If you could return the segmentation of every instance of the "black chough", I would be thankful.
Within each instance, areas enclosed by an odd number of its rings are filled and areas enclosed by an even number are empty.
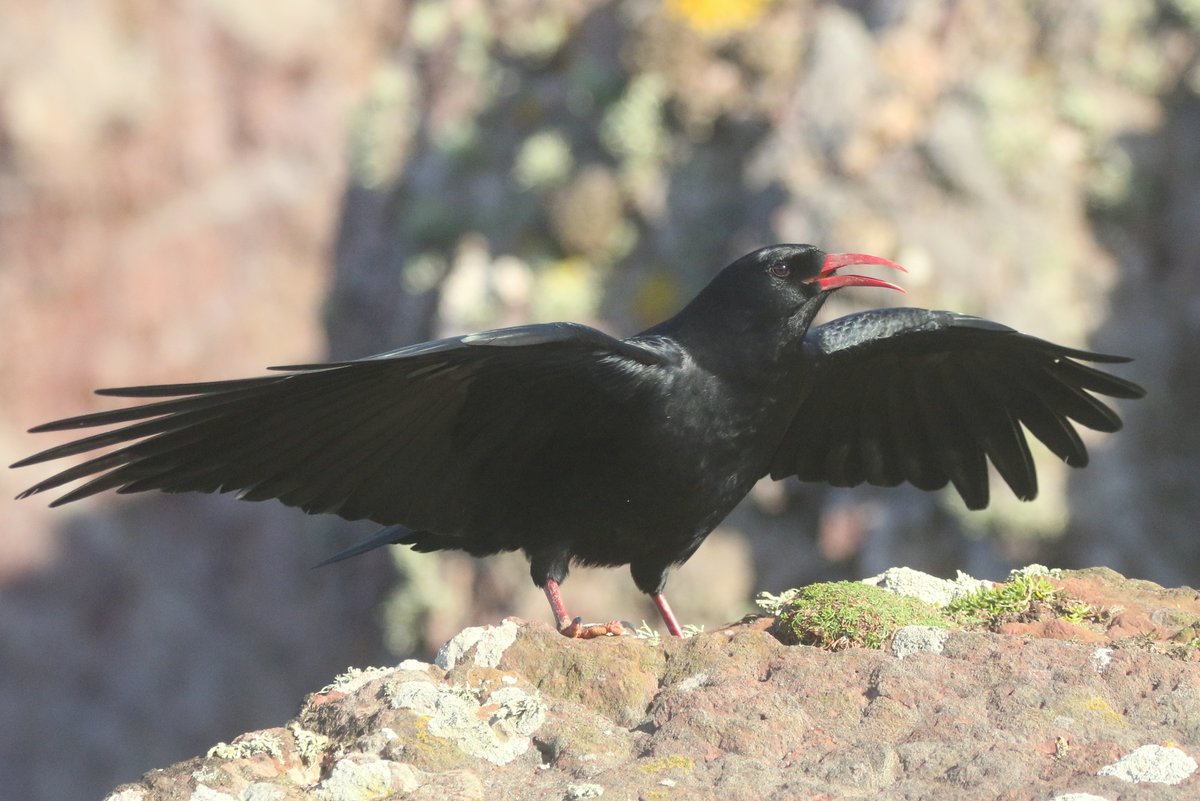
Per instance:
[[[151,399],[142,405],[38,425],[34,433],[122,424],[117,428],[44,451],[13,464],[14,468],[117,446],[26,489],[22,498],[86,479],[51,503],[56,506],[103,491],[233,492],[249,501],[273,498],[306,511],[376,521],[387,528],[329,562],[387,544],[405,544],[418,551],[457,549],[479,556],[520,549],[530,559],[532,579],[547,595],[560,630],[571,635],[603,634],[614,626],[582,627],[567,614],[558,590],[571,565],[629,566],[637,587],[653,597],[672,635],[681,630],[662,593],[669,568],[684,562],[760,478],[792,476],[839,486],[912,484],[928,491],[952,484],[972,510],[988,505],[988,460],[1021,500],[1037,496],[1036,474],[1023,431],[1028,430],[1068,464],[1081,468],[1089,457],[1074,424],[1109,432],[1120,429],[1119,417],[1094,395],[1138,399],[1142,388],[1083,363],[1123,363],[1126,359],[1062,347],[983,319],[946,311],[894,308],[849,315],[809,330],[814,317],[830,293],[847,286],[900,288],[875,278],[837,274],[844,266],[868,264],[904,269],[886,259],[858,254],[826,254],[811,245],[779,245],[754,251],[726,268],[676,316],[628,339],[616,339],[580,324],[561,323],[521,326],[423,343],[354,361],[277,368],[278,374],[240,380],[99,390],[102,395]]]

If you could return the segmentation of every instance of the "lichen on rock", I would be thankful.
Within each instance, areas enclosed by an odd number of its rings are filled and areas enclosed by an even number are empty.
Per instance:
[[[498,765],[507,764],[527,751],[531,743],[530,736],[545,722],[546,706],[536,692],[529,692],[517,687],[501,687],[481,698],[473,688],[409,680],[388,689],[388,700],[392,708],[409,710],[422,717],[429,734],[452,741],[465,753]]]

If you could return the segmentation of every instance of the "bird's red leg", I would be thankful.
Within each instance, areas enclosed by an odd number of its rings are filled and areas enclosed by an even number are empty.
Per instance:
[[[682,630],[665,596],[661,592],[652,596],[663,620],[667,627],[670,634],[674,636],[682,637]]]
[[[553,579],[547,579],[544,591],[549,602],[560,633],[571,638],[589,639],[604,636],[619,636],[625,633],[625,628],[618,620],[603,624],[583,624],[580,618],[572,619],[565,609],[558,582]]]
[[[560,631],[564,631],[572,625],[572,619],[567,612],[562,599],[558,582],[553,579],[547,579],[544,589],[545,594],[549,602],[558,627]]]

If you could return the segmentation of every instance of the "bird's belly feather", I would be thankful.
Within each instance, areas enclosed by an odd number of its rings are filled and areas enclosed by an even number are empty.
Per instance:
[[[678,393],[661,403],[640,405],[655,411],[639,419],[621,418],[619,430],[606,430],[603,426],[556,436],[519,477],[507,502],[525,507],[512,517],[515,527],[506,532],[512,546],[534,551],[544,546],[565,546],[574,560],[582,564],[612,566],[647,560],[671,563],[684,560],[760,479],[785,422],[776,410],[749,402],[737,403],[714,388],[700,395],[707,402],[695,404],[696,394]],[[690,398],[686,405],[672,398]]]

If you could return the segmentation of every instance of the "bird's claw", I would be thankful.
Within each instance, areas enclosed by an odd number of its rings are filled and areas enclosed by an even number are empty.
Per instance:
[[[627,631],[621,621],[613,620],[606,623],[596,624],[584,624],[578,616],[569,623],[559,627],[559,633],[567,637],[575,639],[590,639],[609,636],[623,636]]]

